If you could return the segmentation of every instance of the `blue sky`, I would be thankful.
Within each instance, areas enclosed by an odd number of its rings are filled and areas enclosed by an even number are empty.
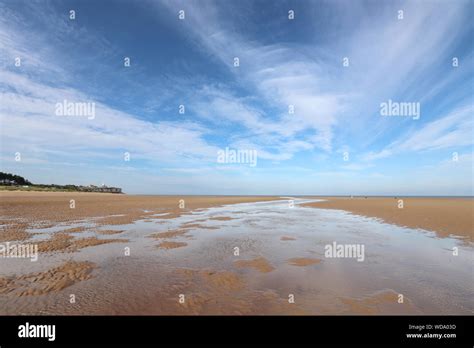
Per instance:
[[[126,193],[161,194],[262,194],[473,195],[473,132],[474,34],[472,1],[227,1],[144,1],[24,1],[0,0],[0,78],[1,170],[22,175],[37,183],[105,184],[122,187]],[[95,118],[56,116],[55,105],[64,101],[95,103]],[[225,148],[257,151],[258,163],[255,167],[244,163],[217,163],[217,152]],[[380,104],[389,101],[420,104],[420,118],[380,115]],[[130,57],[131,67],[124,67],[124,57]],[[288,10],[294,10],[294,20],[288,18]],[[185,114],[179,114],[179,105],[185,105]],[[75,11],[76,19],[70,20],[70,9]],[[124,152],[130,153],[130,161],[124,161]],[[234,57],[239,57],[239,67],[234,67]],[[186,17],[182,20],[177,16],[182,9]],[[15,161],[15,153],[20,153],[21,161]],[[19,56],[22,65],[14,65]]]

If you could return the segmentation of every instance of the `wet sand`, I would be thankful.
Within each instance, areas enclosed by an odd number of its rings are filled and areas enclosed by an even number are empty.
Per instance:
[[[70,234],[66,233],[55,233],[50,239],[38,242],[37,244],[39,252],[45,252],[43,253],[59,251],[64,252],[74,252],[79,250],[83,248],[94,246],[107,243],[111,243],[120,242],[125,243],[129,241],[125,239],[99,239],[95,237],[80,238],[76,238]]]
[[[241,260],[235,261],[235,265],[240,268],[252,268],[258,270],[259,272],[266,273],[270,272],[274,270],[274,267],[264,258],[260,257],[255,259],[249,260]]]
[[[315,208],[338,209],[347,211],[357,214],[370,217],[374,217],[382,219],[386,222],[412,228],[419,228],[435,232],[439,237],[446,237],[453,235],[463,237],[467,237],[470,241],[474,241],[474,200],[465,198],[407,198],[403,197],[391,198],[381,198],[371,197],[365,198],[357,197],[351,198],[327,197],[321,197],[324,201],[304,204]],[[403,209],[398,207],[399,199],[403,200]]]
[[[68,262],[60,266],[47,271],[22,275],[15,278],[0,278],[0,294],[7,294],[17,296],[33,296],[44,295],[53,292],[57,292],[66,288],[77,282],[92,278],[90,274],[95,265],[89,262]]]
[[[165,241],[157,245],[157,248],[166,249],[173,249],[183,247],[187,245],[187,243],[183,242]]]
[[[280,239],[280,240],[285,241],[289,241],[296,240],[295,238],[286,236],[282,236]]]
[[[260,196],[162,196],[128,195],[100,193],[57,192],[0,191],[0,212],[2,216],[18,219],[36,220],[46,224],[48,220],[54,223],[83,218],[97,217],[101,218],[100,222],[105,224],[126,223],[139,218],[144,218],[158,211],[168,214],[161,218],[172,218],[195,209],[200,209],[227,204],[268,201],[278,199],[278,197]],[[74,200],[75,208],[70,209],[70,199]]]
[[[288,260],[289,264],[295,266],[302,266],[302,267],[320,263],[321,261],[320,259],[308,258],[293,258]]]
[[[348,213],[337,209],[314,209],[325,202],[296,198],[294,208],[289,208],[288,200],[277,197],[221,197],[119,196],[104,194],[9,192],[0,194],[0,240],[18,244],[34,244],[38,246],[38,262],[25,258],[0,258],[0,314],[80,314],[131,315],[270,314],[307,315],[330,314],[473,314],[472,291],[472,261],[474,254],[472,245],[463,240],[449,237],[435,238],[427,232],[382,223],[378,220]],[[365,262],[352,259],[335,259],[325,257],[325,246],[334,242],[365,244]],[[453,247],[459,248],[459,256],[452,256]],[[75,209],[70,209],[70,198],[75,200]],[[180,199],[184,199],[185,208],[178,207]],[[73,293],[76,299],[75,304],[68,301]],[[404,299],[403,303],[398,302],[401,293]]]
[[[4,225],[0,233],[0,242],[15,240],[25,240],[32,236],[26,232],[26,228],[37,227],[47,228],[62,222],[68,222],[94,218],[99,225],[106,226],[128,224],[136,220],[145,219],[157,213],[163,214],[160,219],[172,219],[196,209],[201,209],[228,204],[274,200],[278,197],[213,196],[138,196],[96,193],[59,192],[0,191],[0,224]]]

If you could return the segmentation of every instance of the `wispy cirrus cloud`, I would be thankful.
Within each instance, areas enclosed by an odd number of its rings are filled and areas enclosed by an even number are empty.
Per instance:
[[[237,82],[254,92],[271,108],[271,125],[263,121],[269,111],[254,110],[250,115],[244,104],[238,113],[217,96],[213,107],[221,106],[220,116],[228,113],[228,117],[253,127],[254,132],[272,139],[275,131],[289,142],[306,131],[306,138],[315,148],[331,152],[335,144],[339,146],[345,145],[348,137],[359,142],[354,148],[362,149],[381,139],[392,141],[388,135],[393,133],[393,124],[379,116],[379,103],[389,98],[426,102],[423,106],[429,105],[430,98],[437,97],[430,80],[452,81],[452,75],[440,76],[435,73],[441,63],[449,65],[454,47],[466,32],[464,7],[468,6],[468,2],[462,2],[457,6],[443,6],[441,23],[435,20],[441,12],[440,8],[431,4],[403,2],[397,7],[387,4],[381,4],[376,15],[368,17],[363,3],[336,2],[331,14],[349,14],[342,17],[348,21],[342,25],[345,35],[326,46],[316,46],[309,41],[305,44],[285,42],[266,44],[249,37],[245,29],[239,33],[235,30],[236,22],[246,23],[245,12],[239,5],[209,1],[197,3],[163,0],[162,4],[174,15],[180,10],[186,10],[186,19],[179,22],[179,26],[201,50],[227,68]],[[350,67],[342,67],[343,56],[350,60]],[[241,65],[237,69],[233,64],[234,57],[238,57]],[[290,115],[287,111],[289,105],[294,106],[295,114]],[[236,20],[232,22],[227,20],[230,13],[234,13]],[[404,20],[397,19],[400,8],[404,13]],[[464,69],[472,68],[467,58],[464,63]],[[297,17],[303,15],[297,11]],[[231,94],[229,99],[236,99]]]
[[[191,122],[150,122],[138,119],[132,115],[119,111],[97,102],[95,118],[91,120],[85,117],[79,117],[59,116],[55,115],[55,105],[65,100],[79,102],[95,102],[94,99],[72,90],[64,90],[37,84],[29,84],[28,94],[6,93],[2,94],[2,104],[0,108],[0,114],[2,125],[2,148],[12,154],[19,149],[27,152],[31,151],[35,152],[39,149],[43,151],[58,148],[70,150],[69,156],[77,155],[81,151],[86,151],[92,156],[90,149],[96,149],[96,154],[100,157],[101,151],[116,151],[118,159],[123,155],[123,151],[128,151],[136,157],[151,160],[170,161],[175,162],[184,156],[188,160],[192,158],[214,158],[217,148],[209,145],[203,140],[203,135],[207,132],[205,128]],[[20,77],[10,76],[14,78],[6,85],[10,88],[20,90],[15,81],[22,81]],[[28,138],[27,142],[21,141]]]
[[[331,78],[322,66],[293,47],[281,44],[272,44],[268,45],[250,41],[235,32],[232,24],[228,25],[222,18],[226,18],[225,9],[210,1],[199,3],[164,1],[162,2],[173,14],[184,8],[188,15],[182,24],[195,41],[196,45],[216,59],[232,73],[235,79],[255,91],[269,105],[277,110],[271,114],[271,123],[263,120],[265,113],[256,111],[249,115],[247,108],[242,107],[240,113],[229,112],[227,103],[222,103],[221,97],[217,96],[211,107],[221,106],[221,115],[228,114],[227,118],[239,119],[257,134],[267,133],[271,135],[275,132],[286,138],[291,143],[299,132],[306,131],[312,133],[307,139],[313,146],[327,151],[331,149],[332,132],[331,128],[336,122],[336,113],[342,109],[343,96],[327,91],[323,92],[324,86]],[[290,104],[295,109],[294,114],[288,114]],[[240,66],[234,67],[234,58],[238,58]]]
[[[470,146],[474,145],[474,132],[473,105],[468,105],[457,109],[445,116],[428,123],[422,127],[405,134],[385,148],[377,152],[370,152],[364,155],[363,159],[367,161],[382,159],[398,153],[409,152],[431,151],[440,149]]]

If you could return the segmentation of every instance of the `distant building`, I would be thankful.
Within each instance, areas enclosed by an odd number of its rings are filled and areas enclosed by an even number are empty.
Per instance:
[[[1,181],[0,179],[0,184],[7,185],[15,185],[17,184],[15,180],[6,179],[2,179]]]
[[[94,185],[90,185],[88,186],[79,186],[76,188],[80,191],[85,192],[93,192],[112,193],[122,193],[122,189],[117,187],[108,187],[104,185],[100,187],[98,187]]]

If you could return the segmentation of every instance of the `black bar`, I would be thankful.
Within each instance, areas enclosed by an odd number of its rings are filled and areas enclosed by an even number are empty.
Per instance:
[[[398,345],[403,344],[432,346],[436,345],[453,346],[467,346],[472,347],[474,326],[472,316],[291,316],[189,316],[185,317],[173,316],[2,316],[0,320],[0,348],[30,345],[101,344],[128,345],[133,346],[149,344],[167,345],[172,344],[195,345],[200,344],[217,344],[221,345],[236,344],[282,344],[291,346],[309,344],[385,344]],[[19,325],[27,323],[37,325],[55,325],[55,340],[51,342],[46,338],[19,338]],[[441,337],[407,338],[407,334],[456,334],[455,338]],[[408,325],[422,326],[411,330]],[[444,327],[435,329],[435,325],[444,325]]]

